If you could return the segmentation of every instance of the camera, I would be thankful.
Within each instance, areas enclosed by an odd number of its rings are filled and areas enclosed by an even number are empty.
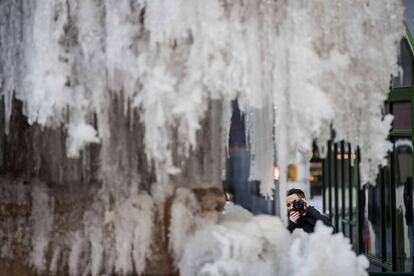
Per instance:
[[[302,214],[303,212],[304,214],[305,208],[305,202],[303,200],[299,199],[297,200],[295,200],[292,204],[292,206],[293,210],[298,212]]]

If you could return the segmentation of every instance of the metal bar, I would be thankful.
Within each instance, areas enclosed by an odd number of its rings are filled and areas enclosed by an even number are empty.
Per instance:
[[[370,255],[366,255],[366,256],[370,263],[376,265],[374,266],[382,267],[380,268],[384,271],[390,271],[391,265],[391,263],[386,263],[382,262],[382,260]],[[381,275],[388,275],[389,272],[375,272]],[[394,273],[393,275],[395,275]],[[371,276],[371,273],[370,274]]]
[[[369,276],[411,276],[414,274],[411,272],[405,272],[407,273],[399,272],[369,272]]]
[[[354,184],[353,177],[353,169],[351,165],[352,159],[352,153],[351,144],[349,144],[348,150],[348,154],[349,158],[348,159],[348,164],[349,172],[348,170],[349,178],[349,182],[348,180],[349,188],[349,218],[350,222],[353,222],[353,182]],[[353,244],[353,228],[355,224],[355,222],[353,226],[351,223],[349,224],[350,240],[351,244]]]
[[[392,91],[392,93],[390,93],[387,101],[390,102],[402,102],[411,100],[411,87],[406,87],[402,88],[394,88]]]
[[[5,96],[2,96],[0,100],[0,171],[6,170],[5,169],[5,152],[6,146],[5,141],[6,143],[5,134],[6,133],[5,126],[6,119],[5,108]]]
[[[342,154],[341,163],[341,198],[342,203],[341,206],[342,219],[346,219],[345,204],[346,206],[345,195],[345,158],[344,160],[345,154],[344,145],[344,141],[341,141],[340,145],[341,149],[341,156]],[[342,229],[345,233],[345,224],[343,220],[342,223]]]
[[[334,145],[334,191],[335,213],[335,227],[338,232],[339,232],[339,212],[338,186],[338,163],[336,157],[337,157],[338,149],[338,145],[336,142]]]
[[[397,267],[397,258],[396,231],[396,203],[395,180],[395,167],[394,156],[395,146],[393,150],[390,154],[390,188],[389,186],[390,191],[390,195],[391,227],[391,255],[392,271],[395,271]],[[390,113],[393,114],[393,105],[391,104],[389,108]],[[394,141],[392,137],[390,137],[390,141],[394,144]]]
[[[404,137],[411,136],[411,131],[409,130],[392,130],[389,135],[391,137]]]
[[[327,166],[326,161],[327,157],[323,159],[322,160],[322,199],[323,209],[322,207],[323,214],[326,214],[326,181],[327,183],[326,179],[328,174],[327,171]]]
[[[349,225],[355,226],[356,225],[354,221],[350,221],[349,219],[341,219],[341,221]]]
[[[328,143],[328,181],[329,179],[328,186],[328,206],[329,218],[332,224],[332,188],[331,190],[332,184],[332,143],[330,140]]]
[[[405,34],[404,36],[406,40],[410,50],[411,56],[413,59],[414,57],[414,40],[405,21],[404,20],[405,30]]]
[[[362,245],[363,241],[362,232],[363,219],[364,214],[361,214],[361,210],[360,206],[361,202],[361,190],[360,192],[361,186],[359,165],[360,161],[360,152],[359,148],[357,148],[356,155],[356,161],[355,166],[358,166],[356,167],[357,195],[357,212],[356,212],[358,224],[357,222],[357,240],[358,238],[357,246],[356,250],[358,254],[362,254]]]
[[[412,134],[414,129],[414,86],[412,82],[411,85],[410,89],[411,95],[411,100],[410,98],[411,106],[411,132],[410,134],[412,147],[414,144],[414,135]],[[412,47],[414,42],[410,33],[406,31],[407,35],[407,41],[409,42],[410,48],[412,54],[411,65],[412,69],[411,70],[411,80],[413,83],[414,79],[414,51],[413,53],[414,48]],[[411,176],[414,176],[414,162],[412,162],[413,156],[413,152],[412,150],[411,157]],[[411,190],[413,196],[414,194],[414,185],[411,185],[412,191]],[[412,202],[412,206],[414,206],[414,197],[412,197],[411,200]],[[410,247],[414,246],[414,241],[411,241]],[[414,237],[414,227],[412,227],[412,234]],[[411,261],[413,262],[414,261],[413,256],[411,256]],[[414,211],[413,214],[412,220],[414,221]],[[411,181],[413,181],[413,178],[411,178]],[[413,268],[414,264],[412,264]]]
[[[380,214],[381,230],[380,234],[381,242],[381,259],[384,264],[386,261],[386,232],[385,211],[385,194],[384,169],[381,169],[379,174],[380,180]],[[384,270],[386,268],[383,268],[383,272]]]
[[[395,167],[394,152],[393,153],[392,151],[390,160],[391,176],[391,185],[390,189],[391,197],[391,223],[392,239],[391,237],[392,243],[392,270],[396,272],[397,266],[397,246],[396,241],[397,243],[396,232],[396,201],[395,180],[395,170],[394,172]]]

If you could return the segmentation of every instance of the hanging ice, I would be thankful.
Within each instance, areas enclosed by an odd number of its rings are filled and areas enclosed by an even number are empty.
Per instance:
[[[322,146],[330,137],[330,127],[335,128],[337,140],[343,139],[361,148],[361,173],[364,181],[372,181],[390,146],[386,139],[391,117],[382,118],[381,107],[389,89],[390,75],[398,73],[397,52],[403,29],[401,4],[399,0],[346,0],[342,1],[306,0],[249,1],[235,0],[138,0],[62,0],[26,1],[0,1],[0,91],[4,97],[7,129],[10,125],[14,97],[23,102],[23,111],[33,130],[34,143],[46,152],[33,150],[29,177],[38,178],[46,168],[39,165],[46,163],[52,184],[61,183],[74,196],[75,207],[68,216],[70,226],[51,218],[40,225],[40,217],[34,218],[34,232],[40,234],[32,241],[35,252],[31,260],[38,270],[56,271],[57,264],[68,264],[71,273],[110,273],[113,269],[120,274],[144,271],[153,232],[162,232],[153,223],[157,216],[162,216],[162,204],[175,189],[171,186],[202,187],[220,186],[223,134],[221,130],[223,109],[237,96],[244,111],[274,106],[276,110],[275,133],[278,163],[281,170],[280,202],[284,201],[287,164],[294,160],[295,150],[309,151],[315,138]],[[267,154],[256,158],[262,183],[269,183],[261,188],[262,193],[271,194],[272,173],[263,168],[272,158]],[[52,212],[43,195],[34,189],[35,204],[47,212]],[[43,257],[48,237],[54,249],[49,266]],[[61,153],[62,149],[71,156],[80,156],[79,160],[68,159]],[[255,146],[256,154],[263,155],[266,149]],[[268,134],[272,126],[263,125],[259,128]],[[99,146],[85,149],[88,144],[99,142]],[[61,139],[66,139],[66,146],[60,146]],[[283,203],[280,212],[285,214]]]

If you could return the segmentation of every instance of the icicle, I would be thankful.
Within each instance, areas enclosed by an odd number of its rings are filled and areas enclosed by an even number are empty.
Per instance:
[[[273,176],[274,155],[273,142],[273,107],[269,101],[262,109],[256,109],[249,112],[247,116],[251,126],[249,133],[251,164],[249,180],[260,180],[260,192],[264,197],[273,198],[274,183]]]
[[[379,165],[385,164],[387,151],[393,146],[386,140],[391,124],[391,116],[382,119],[381,108],[389,90],[389,76],[398,74],[397,57],[398,45],[403,33],[402,8],[400,0],[351,0],[337,1],[315,0],[246,1],[198,0],[140,1],[118,0],[45,0],[41,1],[2,1],[0,16],[8,24],[0,24],[0,71],[2,75],[1,93],[5,96],[6,127],[10,121],[13,94],[23,102],[23,112],[29,123],[49,127],[63,126],[69,133],[67,147],[68,154],[75,157],[87,144],[100,142],[100,179],[103,184],[99,201],[105,204],[98,216],[101,222],[85,223],[87,229],[76,229],[70,242],[69,271],[74,276],[89,270],[95,275],[115,271],[120,274],[144,271],[153,221],[152,205],[163,201],[171,187],[171,175],[182,169],[175,159],[177,154],[185,160],[197,145],[197,134],[212,99],[227,103],[238,97],[243,110],[257,110],[253,133],[249,131],[255,156],[254,175],[262,181],[261,193],[268,195],[272,192],[272,167],[273,163],[271,106],[277,108],[275,127],[276,131],[277,159],[280,169],[279,200],[282,220],[286,220],[285,200],[288,165],[297,149],[310,151],[314,140],[326,141],[332,126],[338,137],[361,149],[361,175],[363,182],[374,182]],[[33,227],[31,262],[39,271],[45,270],[45,253],[53,226],[53,204],[41,184],[35,184],[32,219]],[[148,164],[154,164],[157,183],[145,189],[155,191],[151,196],[141,194],[141,175],[136,172],[138,159],[148,160]],[[144,132],[145,158],[133,156],[139,149],[130,146],[136,137],[130,131],[129,111],[137,116]],[[89,265],[82,263],[81,252],[93,259]],[[212,144],[222,143],[219,136]],[[85,243],[91,241],[91,253]],[[134,184],[136,189],[133,194],[130,189]],[[92,124],[89,116],[97,118]]]
[[[155,160],[159,173],[170,171],[174,167],[171,150],[175,129],[178,133],[178,148],[181,153],[188,154],[190,148],[196,146],[196,133],[206,110],[209,98],[229,100],[238,97],[243,109],[260,108],[269,101],[277,107],[287,98],[286,105],[291,106],[280,122],[290,124],[289,130],[283,134],[289,137],[289,150],[293,152],[298,145],[307,150],[315,137],[325,142],[326,129],[332,126],[344,140],[360,147],[362,154],[372,161],[361,161],[361,170],[371,181],[377,165],[385,161],[383,151],[375,152],[368,144],[368,139],[387,148],[385,132],[388,126],[388,120],[379,123],[384,131],[372,132],[372,126],[378,124],[379,111],[388,91],[390,73],[396,75],[398,70],[396,53],[403,29],[401,3],[397,1],[348,0],[344,2],[308,1],[259,1],[254,2],[232,1],[226,4],[219,0],[205,1],[139,1],[132,4],[128,0],[117,1],[109,0],[99,3],[90,0],[78,2],[71,0],[68,6],[65,1],[33,3],[33,15],[28,17],[23,30],[24,63],[20,65],[23,86],[16,91],[16,97],[24,101],[24,109],[29,121],[51,126],[67,123],[64,115],[67,110],[84,118],[90,112],[97,112],[99,137],[85,128],[80,135],[71,138],[69,153],[76,156],[77,149],[89,143],[107,139],[110,132],[107,118],[112,94],[120,96],[125,117],[131,98],[133,108],[139,110],[141,119],[145,126],[145,145],[148,158]],[[13,53],[12,42],[8,40],[1,56],[9,63],[8,54]],[[13,82],[6,81],[7,94],[13,89]],[[6,110],[10,110],[10,97],[6,97]],[[143,14],[146,20],[138,20]]]

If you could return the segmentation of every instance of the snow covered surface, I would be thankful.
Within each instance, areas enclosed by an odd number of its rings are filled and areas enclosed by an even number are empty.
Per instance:
[[[292,275],[339,275],[343,276],[350,275],[369,275],[366,271],[369,265],[368,259],[362,255],[357,256],[353,250],[348,238],[345,238],[342,233],[332,235],[332,228],[324,226],[321,222],[317,222],[315,233],[309,235],[305,233],[292,233],[293,240],[289,252],[289,264],[291,268]]]
[[[379,165],[386,162],[384,157],[391,144],[386,141],[392,117],[383,118],[381,109],[389,88],[390,74],[398,74],[397,59],[398,44],[403,32],[403,12],[400,0],[346,0],[342,1],[308,0],[249,1],[235,0],[102,0],[45,0],[41,1],[2,1],[0,11],[0,89],[6,104],[6,123],[8,127],[13,95],[24,102],[24,112],[29,122],[48,127],[64,126],[68,130],[67,154],[75,158],[88,143],[101,143],[101,178],[104,183],[94,205],[84,215],[84,225],[65,237],[71,248],[68,257],[70,274],[111,272],[113,267],[121,274],[144,270],[152,230],[154,198],[166,197],[141,193],[142,176],[135,172],[137,160],[122,156],[131,144],[123,133],[128,131],[127,119],[140,121],[145,127],[144,141],[146,157],[154,162],[158,184],[146,190],[161,191],[170,181],[170,176],[179,173],[181,163],[174,163],[173,152],[186,156],[197,143],[197,132],[212,99],[224,102],[224,106],[237,96],[244,110],[276,107],[275,140],[281,176],[280,192],[281,214],[285,213],[284,197],[287,164],[295,161],[295,151],[310,152],[314,138],[323,146],[330,137],[330,127],[335,128],[337,140],[343,139],[362,149],[361,175],[364,182],[374,181]],[[201,229],[206,235],[197,235],[186,247],[179,265],[185,276],[195,272],[215,273],[220,270],[237,272],[244,268],[252,273],[261,267],[267,274],[278,270],[303,275],[282,263],[288,237],[279,221],[257,217],[240,232],[219,225]],[[41,190],[34,189],[34,230],[32,262],[38,270],[45,270],[44,254],[53,221],[42,216],[51,212],[53,204]],[[271,145],[259,145],[270,142],[269,132],[273,126],[255,125],[253,153],[256,157],[257,173],[269,172],[262,175],[261,193],[270,195],[272,186],[270,156]],[[341,239],[320,228],[314,239],[332,239],[327,248],[342,248],[346,264],[357,264],[355,270],[365,265],[350,255]],[[340,273],[341,264],[332,262],[337,267],[324,267],[327,276]],[[201,245],[216,251],[222,259],[202,251],[193,251]],[[56,246],[50,270],[55,269],[61,248]],[[301,246],[317,247],[310,239],[295,243]],[[124,113],[116,118],[113,110],[119,104]],[[172,248],[180,248],[180,238],[175,237]],[[209,124],[222,126],[220,116]],[[117,129],[112,128],[118,120],[122,121]],[[211,260],[213,265],[203,263],[204,258]],[[265,113],[265,123],[273,122]],[[232,251],[233,246],[239,241],[241,246]],[[308,274],[317,273],[309,267]]]
[[[236,221],[236,222],[240,221],[242,222],[250,220],[253,216],[253,214],[239,205],[237,205],[230,201],[227,201],[226,203],[223,211],[219,218],[220,223],[221,222],[225,222]]]

